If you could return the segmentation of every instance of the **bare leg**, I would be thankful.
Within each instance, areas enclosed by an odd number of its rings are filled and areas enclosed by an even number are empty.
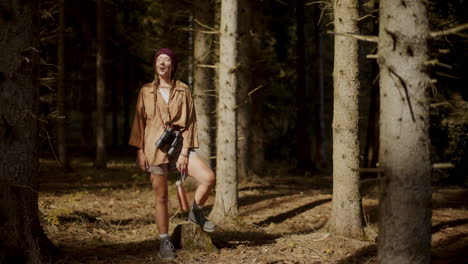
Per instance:
[[[155,197],[155,219],[159,234],[168,234],[168,192],[167,175],[150,174],[150,177]]]
[[[215,181],[215,177],[214,173],[206,164],[203,160],[196,155],[190,158],[188,165],[188,175],[196,179],[200,183],[195,193],[194,199],[196,204],[200,206],[204,205],[210,193],[212,187]]]

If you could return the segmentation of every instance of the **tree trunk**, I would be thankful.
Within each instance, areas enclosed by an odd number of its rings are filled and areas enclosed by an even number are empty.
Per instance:
[[[379,165],[384,171],[381,191],[378,248],[378,258],[381,264],[395,263],[404,264],[430,263],[431,223],[431,175],[429,127],[429,104],[427,95],[430,79],[424,64],[428,59],[428,46],[429,28],[426,8],[422,1],[382,0],[380,4],[380,12],[378,58],[380,69],[380,113],[380,158]]]
[[[0,71],[0,144],[3,148],[0,152],[0,245],[0,263],[39,263],[50,260],[50,255],[55,253],[55,248],[47,238],[40,225],[38,215],[38,178],[37,135],[38,89],[37,76],[38,48],[38,1],[16,1],[10,0],[1,2],[3,26],[0,27]]]
[[[252,88],[252,67],[251,63],[252,55],[252,43],[250,33],[252,21],[252,14],[251,5],[252,1],[248,0],[240,0],[239,21],[239,36],[240,40],[239,49],[239,64],[238,85],[237,100],[238,104],[237,113],[237,165],[239,182],[246,181],[248,177],[249,161],[249,148],[248,150],[250,135],[250,127],[249,129],[251,110],[251,105],[248,97],[248,93]]]
[[[194,100],[197,117],[198,134],[200,145],[197,151],[204,159],[208,161],[211,155],[210,147],[213,143],[212,141],[210,121],[210,116],[213,111],[213,100],[210,94],[214,94],[209,91],[212,86],[212,69],[198,66],[203,64],[207,65],[212,63],[212,57],[211,53],[213,36],[208,34],[200,32],[199,30],[208,30],[197,23],[194,23],[195,32],[194,33],[194,46],[193,50],[194,54],[194,85],[193,89],[194,93]],[[213,25],[213,10],[211,7],[210,1],[202,0],[196,0],[193,5],[194,19],[205,25]]]
[[[64,38],[65,22],[65,13],[64,0],[59,0],[59,17],[58,40],[57,39],[58,52],[57,54],[58,60],[57,99],[57,143],[58,149],[59,159],[63,167],[64,171],[70,171],[70,165],[67,148],[67,133],[68,117],[67,112],[65,107],[66,97],[65,87],[64,83],[65,65],[65,57],[64,50],[65,42]]]
[[[219,75],[219,100],[217,110],[217,166],[216,170],[217,178],[215,202],[211,214],[211,218],[215,221],[220,221],[227,217],[232,217],[238,215],[238,186],[236,154],[236,95],[237,81],[236,77],[237,53],[236,43],[237,39],[237,0],[222,0],[221,9],[221,23]]]
[[[104,29],[103,25],[104,21],[104,11],[103,0],[97,0],[97,43],[96,64],[97,68],[96,77],[96,107],[97,111],[96,118],[97,119],[96,126],[96,153],[95,168],[106,168],[106,158],[105,129],[105,92],[104,59]]]
[[[251,169],[249,172],[249,178],[252,174],[263,175],[264,173],[265,154],[264,145],[264,137],[263,124],[264,120],[263,115],[263,89],[258,89],[250,95],[250,99],[252,100],[250,126],[249,149],[249,156],[250,162],[249,166]],[[253,71],[251,81],[251,87],[255,89],[261,85],[265,75],[263,61],[259,59],[263,47],[261,43],[260,32],[264,32],[266,30],[265,23],[265,17],[262,15],[255,15],[255,22],[251,22],[251,27],[254,34],[251,38],[251,52],[252,56],[250,65],[251,65]],[[259,9],[263,3],[255,2],[253,3],[249,1],[251,5],[251,10],[259,10]]]
[[[332,212],[329,222],[329,226],[334,233],[350,237],[359,237],[363,235],[362,212],[361,198],[359,190],[359,172],[355,169],[359,168],[359,153],[358,126],[359,116],[358,107],[359,81],[358,44],[356,39],[335,35],[335,42],[334,69],[333,75],[334,79],[334,101],[333,124],[333,193]],[[334,3],[334,18],[335,32],[358,33],[357,19],[358,15],[358,0],[341,0]]]
[[[301,123],[306,120],[308,116],[308,103],[306,99],[305,65],[305,43],[304,26],[305,22],[304,15],[304,0],[296,0],[296,12],[297,22],[296,26],[297,44],[297,53],[296,57],[297,77],[296,97],[297,109],[296,132],[297,142],[298,160],[297,169],[302,170],[309,170],[311,167],[310,150],[311,146],[307,122]]]

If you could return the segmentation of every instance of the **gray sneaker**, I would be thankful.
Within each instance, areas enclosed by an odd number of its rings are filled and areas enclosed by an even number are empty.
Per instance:
[[[195,204],[193,204],[190,209],[190,211],[188,217],[188,221],[189,221],[200,226],[205,232],[212,232],[214,231],[216,227],[214,223],[207,219],[203,213],[202,209],[200,208]]]
[[[174,247],[172,243],[170,242],[169,238],[165,238],[167,239],[161,239],[160,242],[160,247],[159,252],[158,254],[161,259],[166,260],[171,260],[175,258]]]

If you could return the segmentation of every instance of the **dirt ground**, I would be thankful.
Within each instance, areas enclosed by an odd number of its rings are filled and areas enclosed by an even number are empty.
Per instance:
[[[136,169],[132,158],[122,158],[109,161],[107,170],[93,170],[91,161],[84,159],[74,159],[72,165],[74,172],[63,174],[54,160],[40,160],[40,182],[39,207],[43,226],[48,236],[63,252],[63,263],[260,263],[264,264],[297,263],[376,263],[377,209],[377,188],[374,179],[365,180],[363,186],[363,203],[367,236],[361,241],[333,235],[327,232],[325,226],[331,210],[331,175],[320,175],[294,176],[281,169],[272,168],[264,174],[269,177],[255,177],[252,181],[240,184],[240,215],[235,224],[220,223],[216,232],[211,235],[213,242],[219,249],[215,252],[189,252],[185,250],[177,250],[177,259],[163,262],[158,259],[157,252],[159,245],[153,213],[154,202],[147,176]],[[432,245],[432,263],[468,263],[468,190],[459,188],[433,188]],[[174,182],[177,176],[173,174],[170,178],[170,216],[176,215],[178,206]],[[195,182],[188,181],[185,186],[189,191],[195,189]],[[205,209],[209,210],[213,202],[212,196]],[[173,218],[169,228],[174,228]]]

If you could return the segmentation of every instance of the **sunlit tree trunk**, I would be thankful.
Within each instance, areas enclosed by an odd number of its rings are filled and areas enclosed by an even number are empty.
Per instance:
[[[427,96],[430,79],[425,64],[428,59],[428,46],[429,28],[427,11],[423,1],[380,0],[380,12],[378,58],[380,69],[380,113],[380,154],[379,166],[384,169],[381,192],[378,246],[378,259],[381,264],[415,264],[430,263],[431,223],[431,175],[429,127],[429,104]]]
[[[236,42],[237,40],[237,0],[222,0],[221,5],[220,44],[219,77],[219,100],[217,110],[217,150],[216,155],[217,161],[216,173],[217,177],[215,203],[210,217],[215,221],[220,221],[227,217],[232,217],[238,215],[238,183],[236,163],[236,95],[237,81],[235,69],[237,64],[236,58],[237,54]]]
[[[207,162],[211,155],[210,147],[214,143],[212,140],[210,124],[210,120],[213,110],[213,102],[211,94],[215,94],[210,90],[212,87],[212,83],[213,69],[202,67],[202,65],[208,65],[212,64],[213,35],[204,33],[199,31],[209,31],[209,29],[201,25],[195,21],[193,24],[195,29],[194,36],[194,69],[194,85],[193,89],[194,93],[194,100],[197,117],[198,135],[200,146],[197,151]],[[210,1],[202,0],[195,0],[193,4],[193,18],[204,25],[212,27],[213,22],[213,9]]]
[[[334,233],[350,237],[360,237],[363,233],[361,196],[359,190],[359,153],[358,126],[359,116],[358,107],[359,81],[358,44],[356,39],[335,35],[334,71],[333,73],[334,87],[333,137],[333,192],[332,211],[328,226]],[[334,3],[334,18],[335,32],[358,33],[357,19],[358,15],[358,0],[341,0]]]
[[[67,148],[67,126],[69,117],[65,107],[66,99],[66,95],[64,82],[65,66],[65,55],[64,50],[65,42],[64,38],[65,24],[65,13],[64,0],[58,0],[59,12],[59,23],[57,44],[58,50],[57,56],[58,58],[58,65],[57,88],[57,143],[58,149],[59,159],[62,164],[65,171],[70,171],[70,165]]]
[[[0,143],[1,148],[0,157],[0,263],[39,263],[43,261],[49,263],[49,257],[55,248],[46,237],[40,225],[38,215],[38,152],[37,145],[38,129],[37,125],[38,99],[38,73],[37,69],[39,45],[38,40],[38,1],[23,1],[5,0],[1,2],[2,13],[0,31]]]
[[[96,63],[97,67],[96,78],[96,105],[97,111],[96,120],[97,118],[96,127],[96,155],[95,164],[96,168],[106,168],[106,155],[105,132],[105,92],[104,59],[104,29],[103,25],[104,21],[104,13],[103,0],[97,0],[97,44]]]

